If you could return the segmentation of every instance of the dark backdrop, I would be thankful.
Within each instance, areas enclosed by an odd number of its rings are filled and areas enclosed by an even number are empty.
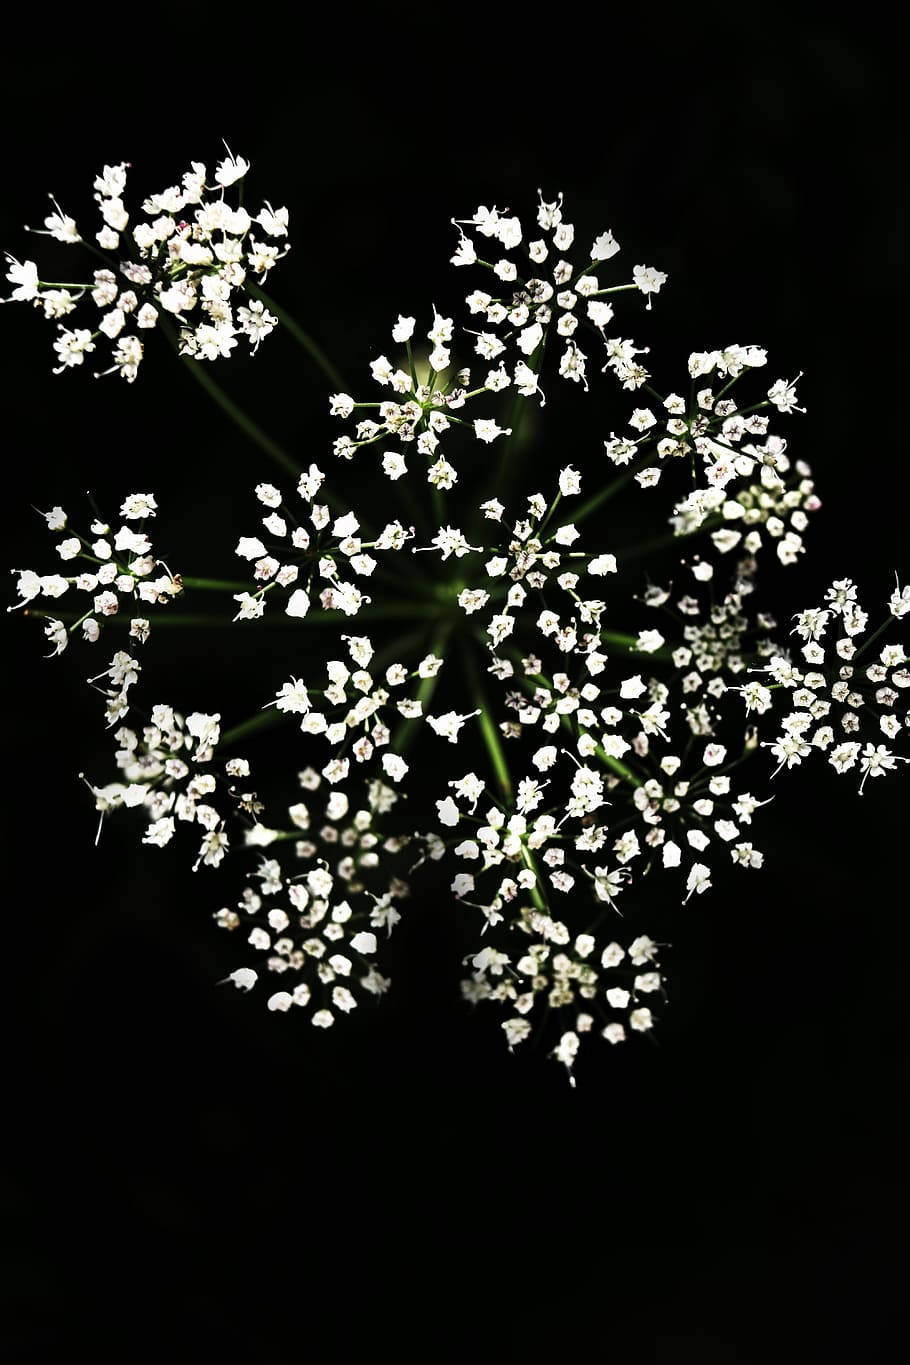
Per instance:
[[[849,782],[792,780],[766,816],[767,867],[679,910],[669,956],[672,998],[653,1045],[591,1050],[574,1093],[542,1054],[509,1058],[493,1023],[459,1005],[450,908],[428,900],[402,934],[387,1004],[325,1037],[212,984],[236,962],[235,946],[211,926],[209,891],[187,875],[185,856],[155,855],[113,824],[94,850],[94,818],[74,776],[107,758],[95,700],[77,683],[86,657],[44,662],[40,635],[17,617],[6,622],[6,1029],[5,1291],[0,1346],[9,1360],[141,1360],[168,1348],[220,1359],[353,1358],[356,1350],[430,1357],[444,1341],[474,1359],[542,1359],[551,1352],[665,1364],[830,1359],[840,1346],[880,1360],[895,1327],[902,1275],[887,1243],[903,1207],[906,779],[871,784],[861,802]],[[291,207],[294,249],[270,287],[347,372],[360,375],[397,312],[416,312],[451,289],[449,218],[485,201],[523,209],[539,187],[564,190],[577,221],[612,226],[634,255],[670,271],[659,322],[671,353],[736,341],[768,345],[782,374],[804,371],[800,448],[815,466],[825,504],[792,596],[808,604],[831,577],[852,574],[877,597],[910,565],[906,533],[906,123],[899,52],[876,24],[702,8],[616,20],[565,9],[534,25],[518,11],[349,13],[291,38],[281,15],[258,9],[236,27],[215,15],[92,16],[81,31],[11,35],[3,97],[2,247],[26,255],[20,223],[38,218],[46,191],[80,203],[101,163],[129,159],[145,188],[171,183],[191,158],[215,161],[221,135],[254,162],[251,193]],[[133,387],[79,373],[51,378],[48,326],[24,309],[2,309],[7,565],[32,564],[42,531],[28,507],[154,487],[188,572],[213,571],[213,549],[250,525],[248,485],[273,473],[162,347]],[[214,375],[301,458],[325,459],[325,385],[287,336],[274,336],[255,363],[220,362]],[[232,634],[214,646],[239,701],[259,696]],[[191,693],[213,645],[183,637],[179,673]]]

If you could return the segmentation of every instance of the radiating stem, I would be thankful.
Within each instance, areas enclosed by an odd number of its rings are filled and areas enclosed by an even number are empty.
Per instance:
[[[345,383],[341,375],[317,343],[296,321],[289,313],[278,304],[255,283],[247,281],[245,286],[249,294],[260,301],[275,314],[281,323],[310,357],[331,383],[340,389],[345,389]]]
[[[239,723],[223,733],[219,741],[218,749],[232,746],[238,741],[274,727],[285,719],[285,715],[272,706],[258,712],[253,716],[244,721]]]
[[[180,580],[186,588],[197,590],[231,592],[229,593],[249,591],[250,584],[246,582],[194,577],[180,575]]]
[[[301,465],[263,430],[236,404],[210,375],[205,362],[185,355],[182,360],[198,382],[236,425],[276,463],[286,471],[296,476],[301,472]]]
[[[470,647],[465,647],[462,653],[462,664],[471,692],[474,705],[480,709],[479,723],[482,737],[503,796],[511,802],[513,793],[512,782],[500,735],[490,712],[489,704],[482,683],[474,652]]]
[[[672,651],[668,648],[661,648],[651,651],[643,651],[638,648],[637,637],[625,633],[600,630],[600,639],[605,643],[613,646],[622,652],[637,655],[644,655],[647,659],[665,662],[672,662]]]
[[[624,563],[643,556],[685,539],[685,536],[680,536],[673,532],[669,532],[643,542],[639,542],[629,547],[618,547],[617,556]]]
[[[606,484],[582,504],[577,510],[573,510],[572,523],[578,525],[631,482],[637,472],[646,462],[650,455],[646,455],[642,460],[635,462],[621,475]]]
[[[510,804],[513,798],[513,785],[500,734],[491,715],[488,701],[473,652],[467,647],[462,656],[465,673],[470,686],[474,703],[480,710],[480,724],[481,734],[504,797]],[[531,890],[531,897],[536,907],[543,912],[548,909],[546,898],[541,892],[542,881],[532,853],[522,840],[521,851],[522,862],[534,873],[537,880]]]
[[[854,656],[854,661],[860,657],[881,635],[895,619],[893,615],[889,615],[882,623],[865,641],[857,650]]]
[[[425,709],[435,690],[442,670],[430,677],[422,679],[416,694],[416,699],[422,703],[422,712],[420,717],[405,720],[392,740],[392,750],[401,756],[409,750],[417,738],[421,725],[425,724]],[[451,621],[435,629],[428,651],[438,657],[442,657],[455,623]]]
[[[219,741],[219,748],[232,745],[239,740],[273,727],[285,718],[285,713],[279,712],[276,707],[268,706],[257,711],[254,715],[232,727],[223,734]],[[425,637],[425,630],[402,634],[373,656],[371,663],[374,670],[378,669],[397,659],[413,645]]]
[[[637,787],[642,785],[642,781],[628,765],[606,753],[599,743],[594,751],[603,764],[632,785]],[[539,674],[529,675],[522,673],[516,675],[516,681],[532,696],[537,685],[551,690],[552,685],[547,678]],[[564,714],[561,718],[561,724],[569,733],[573,733],[571,718]],[[520,651],[513,648],[508,650],[518,662],[521,658]]]

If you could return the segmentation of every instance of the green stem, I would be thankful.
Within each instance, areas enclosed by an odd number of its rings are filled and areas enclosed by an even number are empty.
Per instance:
[[[285,714],[270,705],[258,711],[252,716],[226,731],[219,740],[219,748],[262,731],[273,727],[285,718]],[[425,638],[425,629],[400,635],[372,657],[371,664],[374,671],[385,667],[405,653],[414,645]]]
[[[573,513],[572,523],[578,525],[624,488],[633,480],[635,475],[647,462],[650,458],[650,452],[641,459],[632,463],[624,473],[605,485],[583,503],[579,509]]]
[[[637,787],[642,785],[642,780],[623,762],[607,754],[599,743],[595,751],[602,763],[625,780]],[[515,680],[532,696],[537,685],[552,691],[552,683],[542,674],[529,675],[518,673]],[[562,727],[572,734],[573,730],[571,718],[564,714],[561,718]],[[512,648],[507,650],[517,662],[522,658],[519,650]]]
[[[285,719],[284,713],[280,712],[274,706],[260,711],[255,715],[227,730],[220,738],[218,748],[222,749],[226,746],[232,746],[238,741],[247,738],[264,730],[272,728]]]
[[[617,556],[624,563],[641,557],[668,546],[680,542],[688,537],[678,535],[674,532],[668,532],[660,536],[626,547],[618,547]],[[698,529],[703,530],[704,526]]]
[[[185,588],[210,591],[239,592],[248,591],[251,585],[245,582],[193,577],[181,575],[180,579]]]
[[[405,720],[393,738],[391,747],[395,753],[402,755],[410,749],[417,738],[420,728],[425,722],[426,706],[436,689],[441,671],[440,669],[435,675],[421,680],[415,698],[422,703],[422,713],[420,717]],[[442,657],[455,622],[447,622],[436,629],[430,642],[429,651],[437,657]]]
[[[895,619],[893,615],[889,615],[882,623],[866,640],[857,650],[854,656],[853,662],[862,656],[871,646],[894,621]]]
[[[288,312],[279,305],[255,283],[247,281],[246,288],[249,294],[263,303],[268,309],[274,313],[282,324],[330,381],[340,389],[346,388],[344,380],[322,349]]]
[[[261,450],[286,471],[296,476],[301,472],[301,465],[264,431],[232,400],[210,375],[206,367],[208,362],[200,361],[188,356],[182,356],[181,360],[189,369],[197,381],[225,413]]]
[[[644,655],[644,657],[662,662],[672,662],[672,651],[668,648],[662,648],[646,653],[637,648],[637,637],[625,633],[602,630],[599,632],[601,641],[625,653],[636,655]]]
[[[490,713],[489,704],[481,680],[475,656],[470,647],[466,647],[462,653],[462,664],[472,695],[473,704],[480,709],[480,730],[502,794],[508,801],[512,801],[513,791],[511,778],[500,735]]]
[[[535,885],[531,889],[531,896],[536,908],[544,912],[549,912],[549,904],[545,894],[541,890],[543,882],[536,860],[527,845],[522,841],[521,848],[522,860],[527,868],[533,873],[536,879]]]

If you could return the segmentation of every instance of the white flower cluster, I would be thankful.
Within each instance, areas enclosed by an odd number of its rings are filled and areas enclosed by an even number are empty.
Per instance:
[[[158,512],[155,497],[148,492],[127,495],[120,509],[121,524],[115,529],[99,516],[90,524],[88,536],[70,529],[66,512],[58,505],[43,516],[49,530],[60,535],[55,548],[62,566],[79,572],[40,574],[30,569],[16,570],[18,601],[9,611],[24,607],[28,614],[46,618],[45,633],[52,647],[51,655],[60,655],[78,629],[82,639],[93,644],[99,640],[105,625],[128,623],[130,641],[145,642],[151,634],[146,609],[166,604],[183,591],[182,580],[153,555],[151,539],[144,526]],[[71,593],[88,595],[89,605],[83,609],[82,599],[68,623],[42,607]],[[132,615],[138,604],[142,614]]]
[[[221,737],[220,716],[197,712],[184,717],[167,704],[157,704],[151,708],[150,721],[140,732],[123,726],[114,733],[118,746],[114,759],[123,779],[102,787],[92,787],[100,813],[121,807],[142,809],[149,820],[141,842],[156,847],[165,847],[174,836],[178,821],[204,830],[194,866],[219,867],[230,842],[225,829],[226,817],[215,801],[227,797],[251,818],[261,809],[253,793],[238,795],[228,779],[249,776],[249,766],[245,760],[230,760],[219,769],[214,768],[214,751]]]
[[[448,851],[459,866],[450,885],[458,900],[482,911],[481,932],[495,959],[483,958],[465,989],[471,998],[501,1001],[519,1013],[504,1024],[511,1046],[531,1035],[534,1005],[568,1009],[568,1033],[599,1033],[612,1042],[651,1026],[650,1006],[642,1006],[638,994],[660,988],[659,976],[634,977],[631,994],[595,970],[596,923],[582,907],[592,899],[612,910],[635,877],[658,876],[658,868],[678,881],[683,902],[709,889],[716,862],[746,869],[761,868],[764,856],[751,839],[752,817],[763,802],[731,775],[757,743],[752,727],[732,729],[724,697],[739,676],[774,654],[777,647],[765,634],[775,623],[746,609],[756,563],[744,560],[732,588],[721,598],[701,559],[692,564],[692,590],[679,596],[652,584],[641,599],[645,608],[662,613],[661,630],[647,625],[636,636],[602,629],[605,602],[583,596],[582,575],[617,571],[615,556],[577,551],[567,570],[559,552],[530,531],[546,522],[542,497],[524,522],[510,529],[499,503],[494,517],[512,536],[495,569],[510,580],[506,604],[485,632],[490,655],[488,672],[505,690],[498,739],[510,777],[508,797],[491,799],[488,785],[473,772],[449,783],[452,793],[437,801],[439,856]],[[463,590],[463,608],[473,610],[475,589]],[[615,945],[609,945],[607,967],[619,966]],[[497,984],[490,985],[490,963],[499,964]],[[571,1012],[582,1007],[585,1023],[572,1022]],[[609,1011],[632,1009],[624,1022]],[[529,613],[526,604],[532,592],[538,605]],[[540,970],[529,971],[529,951]],[[551,908],[554,895],[565,909]]]
[[[320,777],[334,787],[346,781],[353,765],[366,764],[376,757],[384,777],[398,785],[409,771],[409,764],[389,746],[393,735],[390,726],[399,718],[410,721],[425,718],[421,696],[395,698],[395,694],[411,679],[426,680],[435,679],[444,661],[430,652],[411,671],[398,661],[389,664],[380,680],[369,668],[375,652],[369,637],[344,637],[353,669],[342,659],[328,661],[326,686],[316,692],[295,677],[284,683],[272,704],[282,713],[300,716],[300,731],[309,736],[323,736],[334,752],[332,758],[320,769]],[[456,726],[466,718],[425,717],[433,730],[453,733],[453,718]]]
[[[790,565],[804,549],[802,536],[808,525],[808,514],[820,508],[808,463],[788,457],[786,438],[770,431],[769,408],[783,414],[805,410],[795,405],[795,381],[776,380],[761,399],[738,402],[728,395],[742,376],[767,365],[767,352],[755,346],[732,345],[723,350],[689,355],[689,398],[673,391],[664,398],[649,384],[646,388],[655,405],[635,407],[628,421],[631,432],[612,433],[604,443],[607,458],[618,468],[632,464],[635,480],[644,489],[657,487],[668,464],[677,459],[691,474],[692,488],[676,503],[670,522],[677,534],[688,536],[705,527],[720,554],[738,548],[753,556],[763,545],[761,529],[775,543],[779,561]],[[720,387],[705,382],[715,374]]]
[[[838,774],[855,771],[860,775],[860,793],[869,777],[882,776],[910,759],[888,747],[896,742],[905,743],[910,726],[910,662],[901,642],[884,643],[875,656],[867,653],[886,630],[910,612],[910,587],[896,587],[888,602],[886,620],[867,636],[869,617],[858,601],[856,585],[849,578],[835,581],[825,593],[825,605],[797,613],[794,631],[802,641],[799,665],[784,653],[773,655],[765,669],[771,684],[751,683],[741,689],[747,709],[761,713],[771,711],[780,694],[792,709],[780,720],[781,732],[774,742],[765,741],[780,769],[797,767],[814,753],[823,755]]]
[[[465,337],[463,361],[472,351],[487,368],[480,383],[471,389],[471,369],[452,363],[456,331],[454,320],[436,313],[426,334],[429,352],[416,357],[412,347],[417,319],[400,315],[391,333],[393,342],[407,349],[398,365],[381,354],[369,364],[374,382],[391,390],[395,398],[360,403],[344,392],[330,398],[330,413],[344,420],[363,409],[352,435],[343,435],[334,442],[335,454],[350,459],[363,447],[382,443],[381,462],[385,475],[395,482],[408,472],[408,453],[426,464],[426,478],[436,489],[449,490],[457,483],[458,473],[441,447],[448,434],[466,428],[477,442],[487,446],[513,431],[489,415],[467,418],[463,411],[476,400],[510,391],[520,399],[535,398],[544,403],[540,374],[548,338],[554,334],[562,347],[558,374],[587,388],[586,360],[576,337],[579,328],[605,347],[606,365],[626,387],[638,387],[648,376],[635,357],[643,352],[630,341],[604,335],[614,313],[605,295],[636,289],[650,298],[666,280],[664,273],[646,266],[634,266],[632,282],[603,288],[593,271],[620,250],[610,231],[601,234],[580,266],[564,258],[574,242],[574,227],[562,219],[562,196],[552,203],[540,202],[536,226],[545,236],[525,244],[521,220],[482,206],[466,224],[504,253],[494,264],[480,259],[460,223],[461,240],[453,264],[485,266],[497,278],[496,295],[477,289],[465,299],[471,317],[483,323],[456,329]],[[545,273],[525,276],[509,254],[520,247],[529,264],[521,269]]]
[[[260,483],[255,490],[257,498],[268,510],[262,521],[263,533],[239,538],[234,554],[252,564],[254,579],[259,585],[254,592],[234,594],[239,605],[235,620],[256,620],[264,614],[267,594],[278,588],[291,590],[284,603],[285,614],[299,618],[308,616],[314,596],[322,608],[353,616],[372,600],[353,582],[339,575],[348,572],[361,579],[371,577],[377,565],[369,550],[400,552],[413,534],[397,520],[387,524],[375,539],[366,543],[358,533],[361,525],[353,511],[333,518],[328,505],[314,501],[325,477],[314,463],[300,475],[296,493],[309,504],[308,517],[312,530],[299,523],[297,511],[285,503],[283,493],[272,483]],[[319,581],[327,585],[318,590]]]
[[[375,444],[385,476],[367,508],[351,509],[314,463],[300,475],[295,496],[259,482],[260,524],[234,546],[253,574],[249,590],[201,579],[226,594],[236,621],[290,619],[294,656],[268,686],[260,714],[221,736],[221,714],[154,706],[142,731],[121,725],[140,665],[123,650],[98,677],[116,733],[119,781],[93,789],[99,811],[136,806],[148,818],[142,842],[163,847],[183,825],[202,834],[194,865],[214,867],[266,848],[238,898],[217,912],[219,926],[244,932],[260,966],[238,965],[228,979],[245,992],[265,974],[272,1012],[304,1007],[322,1029],[389,985],[374,963],[409,891],[397,855],[421,850],[410,871],[443,875],[471,940],[462,990],[467,1001],[499,1004],[508,1047],[548,1032],[551,1054],[571,1073],[585,1036],[616,1042],[652,1031],[665,988],[658,941],[629,923],[650,898],[678,906],[765,860],[752,826],[768,795],[754,793],[744,765],[769,748],[780,773],[817,753],[864,783],[904,764],[910,663],[901,643],[879,638],[910,612],[910,587],[895,586],[883,624],[872,631],[851,579],[836,580],[821,605],[795,614],[796,649],[758,606],[758,554],[772,544],[784,566],[803,556],[809,516],[821,506],[807,464],[791,458],[776,419],[798,411],[795,380],[778,379],[749,393],[768,358],[757,345],[690,354],[687,395],[660,395],[640,361],[646,352],[614,329],[612,293],[657,294],[666,276],[636,265],[630,282],[608,283],[616,239],[604,231],[579,263],[559,199],[540,203],[532,233],[507,212],[483,207],[461,223],[455,265],[484,268],[496,284],[468,295],[471,327],[434,312],[416,350],[416,319],[400,316],[391,335],[402,354],[371,361],[372,379],[388,393],[373,403],[334,393],[330,412],[356,424],[333,448],[343,459]],[[145,206],[152,228],[132,229],[128,268],[150,272],[136,305],[206,317],[184,331],[183,350],[202,356],[230,349],[236,329],[230,292],[279,257],[252,235],[252,220],[271,238],[283,238],[287,214],[266,208],[256,221],[225,207],[223,190],[247,170],[230,156],[214,176],[220,199],[205,200],[204,167]],[[62,560],[88,561],[77,577],[19,571],[19,605],[44,618],[56,654],[78,626],[91,641],[132,602],[165,603],[185,586],[156,560],[138,520],[156,511],[149,493],[126,499],[116,532],[98,519],[87,537],[68,535],[60,508],[46,515]],[[540,402],[545,351],[558,348],[558,374],[586,390],[589,337],[634,407],[620,434],[597,432],[596,461],[560,427],[557,456],[515,468],[514,417],[496,411],[496,396]],[[625,520],[603,504],[624,488],[662,491],[676,538],[700,537],[697,552],[641,576],[619,536]],[[299,789],[280,827],[267,822],[245,758],[230,756],[235,739],[274,721],[291,727]],[[96,187],[106,209],[103,250],[126,241],[121,168],[108,168]],[[494,447],[468,490],[454,467],[458,433]],[[32,605],[75,589],[90,593],[91,607],[68,623]],[[23,266],[14,266],[16,293],[64,310]],[[463,337],[486,369],[475,388],[456,351]],[[409,634],[347,634],[356,615],[359,629],[397,619]],[[57,212],[47,231],[73,239],[76,226]],[[130,619],[130,638],[146,639],[146,617]]]
[[[631,342],[605,334],[614,319],[614,311],[606,296],[630,290],[640,291],[650,301],[666,281],[667,275],[651,266],[635,265],[631,281],[603,286],[597,272],[620,252],[620,246],[609,229],[598,235],[581,261],[567,259],[575,244],[575,227],[563,217],[561,192],[553,202],[545,202],[541,192],[531,241],[518,216],[507,216],[508,211],[480,206],[471,219],[453,221],[461,236],[451,263],[457,266],[483,266],[497,281],[494,294],[476,289],[466,301],[472,315],[483,318],[493,332],[479,334],[478,353],[487,354],[480,346],[500,343],[493,356],[501,355],[509,344],[530,362],[534,372],[539,371],[547,341],[554,334],[561,349],[558,367],[561,377],[587,387],[586,368],[588,354],[582,351],[576,338],[585,330],[604,348],[605,368],[613,371],[625,387],[637,388],[648,376],[634,357],[643,352]],[[491,245],[477,254],[477,239],[483,238]],[[497,256],[495,261],[483,259],[488,252]],[[514,286],[506,293],[502,285]]]
[[[552,1055],[572,1073],[582,1036],[597,1033],[613,1045],[623,1041],[630,1032],[647,1033],[655,1024],[651,1006],[663,993],[663,980],[657,959],[658,946],[646,935],[639,935],[624,948],[614,940],[600,947],[593,933],[571,934],[566,924],[541,911],[527,909],[515,925],[524,940],[516,950],[520,955],[514,961],[505,953],[488,946],[464,960],[474,969],[462,982],[463,997],[472,1004],[484,1001],[501,1005],[507,1016],[501,1023],[510,1050],[532,1035],[534,1011],[570,1012],[571,1026],[562,1032]]]
[[[381,938],[387,938],[401,918],[398,907],[409,894],[408,882],[387,868],[408,841],[376,833],[377,812],[387,810],[397,797],[379,781],[368,782],[356,805],[346,792],[333,786],[323,806],[319,796],[321,776],[310,767],[300,772],[299,783],[308,795],[291,805],[288,814],[294,832],[292,863],[286,869],[278,857],[262,858],[235,906],[221,908],[214,918],[223,929],[245,931],[247,942],[264,963],[266,973],[282,979],[267,998],[267,1009],[284,1013],[296,1007],[310,1007],[310,1022],[317,1028],[329,1028],[338,1016],[349,1014],[363,997],[381,997],[391,985],[375,964]],[[235,968],[229,978],[239,990],[251,991],[260,974],[253,966]]]
[[[101,373],[119,373],[128,383],[135,380],[144,352],[144,337],[168,315],[178,322],[180,353],[209,360],[229,355],[243,336],[254,352],[278,321],[245,287],[250,276],[262,281],[287,250],[288,211],[265,205],[255,217],[241,204],[231,207],[226,192],[246,175],[250,163],[227,152],[209,184],[206,165],[194,161],[179,183],[145,199],[138,214],[129,212],[124,202],[129,164],[107,165],[93,183],[102,225],[95,235],[96,248],[84,240],[75,221],[56,205],[38,233],[64,243],[89,247],[105,262],[87,282],[43,282],[35,262],[7,256],[9,282],[14,286],[10,301],[30,302],[58,324],[55,373],[81,365],[103,340],[112,345],[111,366]],[[64,323],[83,300],[90,301],[94,314],[86,327]]]
[[[540,492],[527,496],[525,514],[511,522],[506,517],[506,508],[498,498],[489,499],[480,505],[488,531],[485,546],[471,546],[462,530],[449,526],[441,527],[429,546],[419,548],[440,554],[443,563],[453,556],[461,561],[460,572],[464,579],[475,573],[477,582],[465,584],[457,596],[458,607],[469,617],[489,611],[485,633],[494,650],[512,635],[518,616],[528,613],[526,604],[550,582],[569,595],[575,615],[567,622],[545,609],[536,616],[536,629],[545,637],[553,637],[562,652],[572,652],[578,644],[580,628],[598,626],[607,604],[599,595],[583,598],[578,591],[586,574],[591,578],[594,591],[603,591],[603,580],[617,571],[616,555],[599,551],[590,554],[573,548],[580,534],[573,523],[554,524],[553,518],[561,499],[581,492],[580,475],[569,465],[559,475],[558,488],[550,503]],[[499,536],[490,544],[490,531],[500,526]]]

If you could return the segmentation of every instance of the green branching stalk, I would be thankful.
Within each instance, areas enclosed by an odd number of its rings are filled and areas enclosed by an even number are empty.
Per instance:
[[[500,791],[501,797],[511,804],[514,794],[514,788],[500,734],[491,713],[488,700],[473,651],[468,647],[463,651],[462,658],[465,675],[470,687],[474,705],[480,710],[479,723],[482,738],[492,765]],[[545,895],[541,891],[542,880],[532,853],[522,840],[521,854],[524,865],[534,873],[536,881],[531,891],[532,900],[539,910],[546,912],[548,907]]]
[[[513,786],[500,735],[491,714],[488,700],[480,678],[480,673],[474,653],[469,646],[462,651],[462,663],[474,706],[480,710],[479,724],[482,737],[502,795],[510,802],[513,796]]]
[[[263,303],[278,319],[282,325],[306,352],[315,364],[336,388],[345,389],[345,382],[337,369],[322,349],[288,312],[256,284],[248,280],[245,286],[250,295]]]
[[[420,717],[405,720],[392,739],[391,747],[394,752],[403,756],[413,745],[418,736],[421,726],[425,724],[426,708],[437,687],[441,670],[432,676],[422,679],[416,693],[416,699],[421,702],[422,709]],[[454,626],[454,621],[449,621],[437,628],[432,634],[428,652],[438,657],[444,657],[446,647]]]
[[[181,357],[183,363],[201,386],[241,431],[251,439],[266,455],[287,472],[299,476],[302,467],[296,460],[253,421],[227,394],[208,372],[205,363],[190,357]]]
[[[625,633],[602,630],[598,633],[602,642],[620,653],[638,656],[642,656],[642,651],[637,648],[637,637]],[[643,655],[648,659],[668,663],[672,663],[672,651],[666,646]]]
[[[180,580],[185,588],[196,590],[226,592],[231,593],[248,591],[250,586],[249,582],[243,582],[181,575]]]
[[[272,706],[258,712],[253,716],[229,729],[223,733],[219,741],[218,750],[222,751],[235,745],[238,741],[247,739],[255,735],[275,727],[285,719],[285,715]]]
[[[219,741],[219,750],[232,746],[239,741],[273,728],[286,718],[285,714],[279,711],[274,706],[267,706],[258,711],[252,716],[225,731]],[[372,663],[375,669],[384,668],[426,637],[425,629],[398,636],[385,647],[374,655]]]
[[[604,765],[624,780],[636,787],[642,786],[642,781],[628,765],[606,753],[599,743],[594,752]],[[551,690],[552,684],[541,674],[528,675],[523,673],[516,673],[516,680],[532,697],[537,686]],[[570,734],[574,734],[571,719],[568,715],[562,715],[561,720],[562,727]],[[520,652],[514,649],[508,649],[514,659],[519,662],[521,658]]]
[[[647,462],[651,455],[647,455],[637,462],[633,462],[625,472],[606,484],[584,502],[572,514],[572,524],[579,525],[608,501],[618,494],[633,480],[635,475]]]

